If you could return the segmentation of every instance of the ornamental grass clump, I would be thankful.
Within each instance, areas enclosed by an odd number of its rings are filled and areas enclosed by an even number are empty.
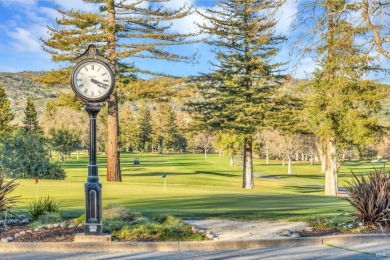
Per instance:
[[[344,198],[357,210],[354,214],[358,221],[360,221],[364,226],[371,227],[390,227],[390,170],[386,170],[384,169],[379,169],[369,173],[366,177],[362,175],[358,176],[352,172],[353,177],[351,181],[347,181],[347,185],[345,187],[350,194],[350,197]]]
[[[132,222],[118,230],[111,233],[114,237],[124,240],[129,241],[177,241],[200,240],[205,240],[205,233],[194,233],[192,230],[191,225],[184,223],[181,219],[168,215],[166,216],[157,217],[153,219],[141,218]]]
[[[54,198],[48,196],[43,199],[41,198],[37,201],[34,202],[30,204],[28,209],[31,217],[34,220],[38,220],[39,216],[43,215],[47,212],[54,213],[61,213],[62,204],[60,202],[56,202]]]

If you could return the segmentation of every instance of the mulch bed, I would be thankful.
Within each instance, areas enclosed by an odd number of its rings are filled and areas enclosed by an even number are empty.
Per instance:
[[[9,226],[0,230],[0,238],[12,237],[14,238],[13,242],[73,242],[74,238],[77,233],[83,233],[84,231],[83,227],[66,228],[62,228],[58,227],[58,228],[45,229],[41,231],[29,233],[22,235],[15,239],[14,236],[18,232],[32,230],[32,228],[27,225],[23,226]]]
[[[73,242],[74,238],[77,233],[83,233],[84,229],[81,227],[67,228],[63,228],[60,227],[56,228],[46,229],[37,232],[27,233],[13,240],[13,242]],[[350,232],[342,232],[339,230],[334,228],[332,229],[314,229],[311,231],[300,231],[299,234],[303,237],[314,237],[336,235],[361,234],[361,233],[349,231]],[[5,228],[0,228],[0,239],[3,238],[10,237],[14,238],[15,234],[24,231],[32,230],[32,228],[27,225],[22,225],[20,226],[9,226]],[[363,233],[365,234],[381,234],[382,232],[376,229],[369,229]],[[383,231],[388,234],[390,232],[389,228]],[[115,239],[116,242],[121,240]]]

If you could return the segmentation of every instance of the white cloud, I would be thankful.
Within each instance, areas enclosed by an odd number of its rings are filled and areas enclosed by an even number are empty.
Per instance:
[[[294,0],[287,0],[285,4],[277,11],[276,18],[277,20],[276,31],[278,34],[282,34],[287,35],[290,31],[291,33],[291,29],[290,27],[295,17],[298,12],[298,1]]]
[[[54,19],[53,20],[60,17],[60,14],[56,9],[47,7],[40,7],[39,10],[40,13],[43,14],[50,19]]]
[[[0,4],[9,5],[16,5],[27,6],[36,5],[37,1],[38,0],[1,0],[0,3]]]
[[[98,5],[96,4],[89,4],[85,3],[81,0],[54,0],[53,2],[62,9],[69,10],[71,9],[85,11],[87,12],[96,11],[98,10]]]
[[[13,31],[8,33],[9,37],[13,39],[15,41],[11,42],[11,44],[14,49],[18,51],[25,52],[39,52],[41,51],[41,47],[38,39],[34,38],[34,37],[30,31],[23,28],[18,27]]]

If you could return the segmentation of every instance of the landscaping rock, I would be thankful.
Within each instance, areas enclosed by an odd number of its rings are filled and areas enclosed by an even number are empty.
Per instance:
[[[26,232],[25,230],[26,234],[32,234],[33,232],[33,230],[26,230]]]
[[[57,223],[55,224],[53,224],[54,229],[55,228],[57,228],[61,225]]]
[[[81,223],[76,226],[80,228],[85,226],[84,225],[84,224]]]
[[[205,230],[200,229],[199,232],[200,233],[205,233]]]
[[[6,238],[2,238],[1,241],[2,242],[6,243],[11,242],[14,240],[12,237],[8,237]]]
[[[71,228],[75,228],[75,225],[72,224],[66,227],[70,229]]]
[[[307,227],[306,226],[305,231],[310,232],[311,232],[313,231],[313,227]]]
[[[30,223],[30,219],[28,218],[26,218],[22,220],[21,223],[24,224],[29,224]]]
[[[299,233],[293,233],[291,236],[291,238],[297,238],[301,237]]]
[[[1,242],[8,243],[6,242],[10,242],[13,240],[8,240],[8,238],[3,238],[2,237]]]
[[[54,227],[53,224],[48,224],[47,227],[48,229],[52,229]]]
[[[14,234],[14,238],[17,239],[17,238],[21,236],[19,235],[21,234],[18,233]]]
[[[17,217],[21,220],[27,219],[26,218],[26,216],[24,215],[20,215]]]
[[[66,228],[68,226],[66,222],[62,222],[60,225],[61,228]]]
[[[212,240],[214,237],[215,236],[211,233],[206,233],[206,238],[210,240]]]
[[[22,236],[26,234],[26,231],[22,231],[18,233],[21,235]]]
[[[291,236],[293,232],[290,230],[285,230],[282,232],[282,236],[286,236],[290,237]]]
[[[193,234],[198,233],[199,230],[194,226],[191,226],[191,231]]]
[[[0,225],[4,225],[4,222],[6,221],[0,220]]]

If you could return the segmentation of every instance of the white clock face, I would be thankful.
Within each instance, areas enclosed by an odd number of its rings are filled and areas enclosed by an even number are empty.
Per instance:
[[[77,67],[73,74],[73,84],[75,89],[81,97],[91,100],[98,100],[108,95],[112,88],[113,76],[112,74],[106,66],[98,62],[92,61],[87,62],[83,63]]]

